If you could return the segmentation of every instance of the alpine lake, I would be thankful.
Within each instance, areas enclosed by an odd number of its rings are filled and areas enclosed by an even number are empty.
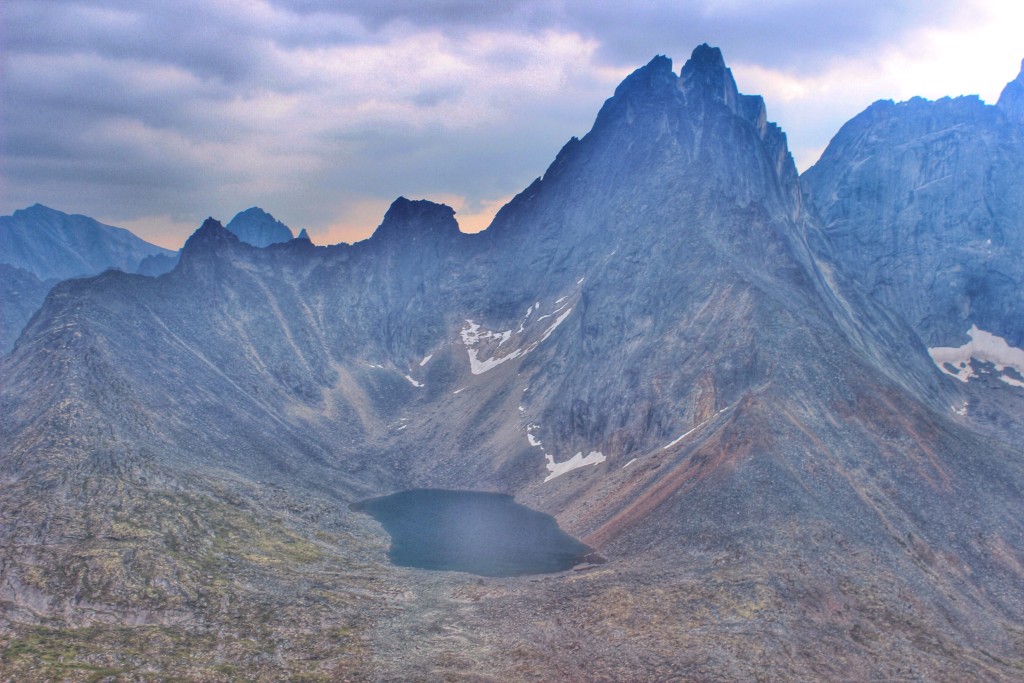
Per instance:
[[[562,572],[581,564],[605,562],[592,549],[560,529],[554,517],[519,504],[510,495],[484,492],[434,489],[415,489],[354,503],[351,508],[373,516],[392,537],[389,558],[394,565],[431,570],[456,571],[490,577],[505,577]]]

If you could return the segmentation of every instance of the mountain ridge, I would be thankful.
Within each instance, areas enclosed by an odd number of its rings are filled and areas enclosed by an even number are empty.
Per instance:
[[[173,252],[144,241],[127,230],[102,224],[86,216],[67,214],[38,204],[16,211],[10,216],[0,216],[0,252],[4,262],[34,273],[42,279],[75,277],[94,274],[108,267],[115,267],[132,273],[144,257],[156,254],[172,254]]]

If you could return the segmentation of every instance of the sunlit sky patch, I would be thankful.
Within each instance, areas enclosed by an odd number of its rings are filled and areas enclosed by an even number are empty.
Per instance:
[[[877,99],[977,94],[990,103],[1017,74],[1024,52],[1018,29],[1024,25],[1024,3],[989,0],[718,1],[655,0],[630,4],[588,1],[381,0],[339,3],[322,0],[135,0],[6,0],[0,7],[0,214],[38,202],[128,228],[163,246],[177,248],[208,214],[226,221],[237,211],[258,204],[297,231],[306,227],[318,244],[363,239],[378,224],[391,200],[400,195],[449,203],[466,231],[484,229],[497,208],[544,171],[569,136],[586,134],[601,104],[623,77],[658,53],[671,56],[678,71],[694,46],[704,41],[721,47],[742,92],[764,95],[770,117],[784,128],[801,171],[813,163],[840,125]]]

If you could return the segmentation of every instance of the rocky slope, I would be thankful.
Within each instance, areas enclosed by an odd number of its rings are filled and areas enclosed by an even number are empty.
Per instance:
[[[0,594],[5,667],[17,677],[164,674],[199,680],[308,678],[364,680],[899,680],[1015,679],[1024,665],[1024,525],[1020,449],[951,411],[965,389],[942,374],[904,321],[862,293],[837,265],[839,256],[806,208],[784,134],[768,121],[762,98],[740,94],[717,49],[700,46],[677,76],[667,58],[658,57],[626,79],[602,108],[590,133],[565,145],[547,172],[500,211],[487,232],[462,235],[448,206],[397,199],[370,240],[320,248],[303,239],[258,250],[210,219],[190,238],[173,273],[156,279],[114,272],[58,285],[0,370]],[[490,579],[390,567],[382,528],[347,506],[359,499],[417,486],[498,490],[549,513],[609,560],[598,568],[534,578]]]

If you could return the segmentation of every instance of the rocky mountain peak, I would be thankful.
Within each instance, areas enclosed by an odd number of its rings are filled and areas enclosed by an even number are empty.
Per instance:
[[[697,95],[710,98],[724,103],[735,112],[737,107],[738,91],[730,69],[726,65],[720,49],[716,47],[711,47],[705,43],[696,47],[682,69],[679,84],[680,88],[688,98]]]
[[[304,227],[300,232],[296,239],[308,241],[312,241],[306,229]]]
[[[399,197],[392,204],[386,213],[382,222],[370,239],[374,242],[398,242],[415,241],[424,236],[428,238],[449,238],[460,234],[458,224],[454,217],[455,212],[451,207],[426,200],[410,200],[404,197]]]
[[[63,216],[68,215],[47,206],[37,203],[23,209],[18,209],[13,212],[12,216],[16,218],[38,217],[47,216]]]
[[[636,70],[624,79],[616,89],[613,100],[639,93],[648,93],[660,90],[665,90],[666,86],[672,86],[677,79],[672,69],[672,60],[664,55],[657,55],[646,65]]]
[[[237,244],[240,240],[236,235],[229,231],[216,219],[208,217],[202,224],[187,240],[182,250],[183,256],[189,256],[199,252],[211,251],[228,244]]]
[[[1016,79],[1008,83],[1003,90],[997,103],[997,107],[1007,116],[1016,122],[1024,124],[1024,61],[1022,59],[1021,70]]]
[[[234,234],[242,241],[260,247],[264,247],[272,244],[290,241],[293,237],[292,230],[279,221],[271,214],[258,207],[252,207],[238,213],[227,225],[226,229]]]
[[[529,226],[552,226],[552,219],[539,216],[542,211],[559,212],[563,194],[592,183],[604,186],[630,186],[649,174],[652,182],[666,182],[670,176],[680,176],[677,182],[687,186],[693,176],[715,183],[739,206],[762,200],[792,219],[801,211],[798,177],[784,132],[768,119],[762,97],[741,95],[719,49],[705,44],[697,47],[679,75],[672,71],[672,60],[660,54],[625,78],[616,89],[614,96],[605,101],[590,132],[581,139],[568,141],[546,172],[497,214],[489,232],[492,236],[506,233],[519,224],[523,234],[535,230]],[[544,235],[556,234],[545,227]],[[581,236],[590,229],[580,227]]]

